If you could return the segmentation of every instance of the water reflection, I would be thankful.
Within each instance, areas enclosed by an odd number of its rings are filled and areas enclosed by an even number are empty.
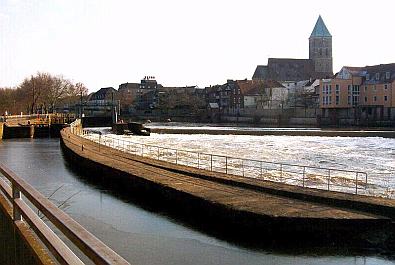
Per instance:
[[[81,173],[69,167],[63,158],[58,139],[18,139],[0,141],[0,160],[48,197],[59,187],[62,187],[50,198],[57,203],[61,203],[73,194],[79,192],[66,203],[65,211],[107,244],[126,258],[133,264],[298,264],[391,264],[391,261],[376,254],[350,253],[325,251],[321,253],[317,250],[309,251],[302,249],[291,253],[274,251],[269,249],[263,250],[252,249],[235,245],[208,235],[194,228],[189,227],[181,220],[176,221],[161,209],[149,204],[142,204],[132,197],[110,191],[102,185],[94,185],[88,180],[89,172]]]

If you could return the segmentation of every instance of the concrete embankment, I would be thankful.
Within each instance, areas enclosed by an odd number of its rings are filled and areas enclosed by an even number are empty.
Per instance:
[[[60,137],[60,130],[68,126],[67,124],[50,124],[40,125],[42,124],[34,125],[10,125],[6,123],[0,125],[0,139],[23,138],[32,138],[55,137]]]
[[[5,123],[3,126],[3,134],[2,138],[4,139],[19,138],[32,138],[34,134],[34,126],[32,125],[27,125],[19,126],[21,125],[12,126]]]
[[[170,134],[201,134],[224,135],[228,134],[241,135],[257,135],[261,136],[265,135],[288,136],[318,136],[335,137],[339,136],[344,137],[374,137],[395,138],[395,130],[377,131],[363,130],[359,131],[345,130],[243,130],[242,128],[236,129],[210,129],[188,128],[151,128],[151,132],[155,133]]]
[[[344,244],[355,247],[381,246],[392,249],[394,227],[392,221],[395,217],[395,201],[384,199],[310,189],[230,175],[202,170],[137,156],[102,146],[69,133],[69,128],[61,131],[62,146],[66,157],[74,167],[81,169],[93,183],[99,183],[117,189],[126,190],[128,194],[142,198],[146,201],[161,205],[163,211],[172,213],[195,224],[208,226],[217,232],[221,231],[239,239],[256,242],[260,244],[276,242],[321,245]]]

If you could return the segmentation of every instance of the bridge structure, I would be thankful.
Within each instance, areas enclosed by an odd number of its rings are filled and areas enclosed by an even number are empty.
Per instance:
[[[34,114],[32,115],[20,115],[4,116],[0,117],[0,139],[5,138],[30,138],[35,137],[35,138],[52,136],[53,137],[58,137],[61,129],[63,128],[75,120],[75,114]]]
[[[225,166],[220,166],[223,170],[211,171],[214,156],[203,158],[202,154],[197,156],[195,167],[181,162],[180,153],[175,152],[175,160],[170,162],[165,159],[172,151],[153,147],[150,151],[142,145],[136,148],[132,143],[111,141],[104,141],[100,135],[95,141],[90,136],[91,132],[84,130],[77,125],[61,131],[61,143],[67,158],[80,169],[89,171],[91,181],[125,189],[134,196],[140,196],[145,200],[154,201],[176,215],[227,233],[231,233],[232,237],[255,242],[297,242],[301,244],[308,242],[320,244],[348,244],[353,246],[370,247],[377,244],[394,247],[394,237],[395,201],[390,199],[360,195],[359,191],[367,180],[367,176],[362,172],[356,172],[355,185],[349,193],[334,191],[329,184],[325,190],[274,182],[268,179],[248,177],[244,174],[236,174],[229,170],[230,161],[225,158]],[[300,180],[304,180],[306,167],[302,172],[296,172]],[[148,152],[156,154],[156,158],[149,157]],[[371,238],[380,238],[379,243]],[[285,173],[284,165],[280,167]]]

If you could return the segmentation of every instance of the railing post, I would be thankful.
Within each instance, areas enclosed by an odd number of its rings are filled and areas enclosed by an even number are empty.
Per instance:
[[[329,192],[330,188],[330,174],[331,170],[329,168],[328,170],[328,178],[327,189]]]
[[[14,182],[12,185],[12,190],[13,208],[13,218],[14,222],[22,219],[22,216],[20,211],[18,207],[15,202],[15,199],[17,199],[21,198],[21,193],[19,189]]]
[[[358,172],[356,172],[355,188],[355,194],[358,194]]]
[[[303,185],[301,186],[305,187],[305,165],[303,168]]]
[[[225,167],[226,165],[226,174],[228,174],[228,158],[229,157],[225,156],[225,160],[226,164]]]
[[[176,164],[178,164],[178,150],[176,148]]]
[[[260,162],[260,176],[262,179],[263,175],[263,164],[262,166],[263,162],[261,160]]]
[[[212,172],[213,168],[213,157],[211,153],[210,155],[210,169]]]
[[[244,167],[244,159],[242,159],[242,176],[244,177],[245,176]]]
[[[200,169],[200,153],[198,153],[198,169]]]
[[[141,155],[143,158],[144,150],[144,146],[142,143],[141,148]]]
[[[160,159],[160,147],[158,146],[157,148],[158,150],[157,155],[159,161]]]

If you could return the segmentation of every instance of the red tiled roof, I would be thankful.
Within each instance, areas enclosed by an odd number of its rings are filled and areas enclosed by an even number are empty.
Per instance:
[[[238,80],[236,82],[240,89],[242,95],[255,95],[264,93],[264,89],[268,88],[283,87],[280,83],[274,80]]]

